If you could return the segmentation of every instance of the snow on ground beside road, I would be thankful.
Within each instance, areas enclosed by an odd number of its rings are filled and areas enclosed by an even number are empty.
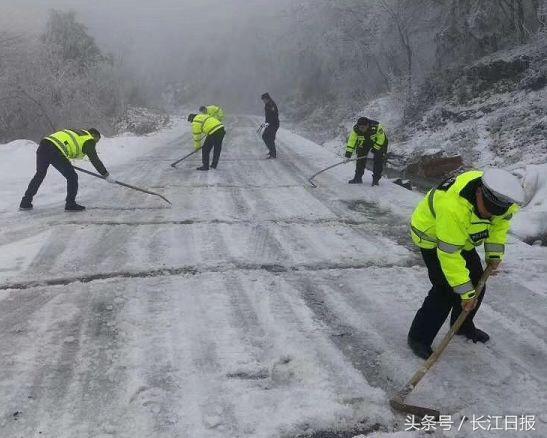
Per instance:
[[[339,158],[320,146],[281,128],[279,135],[279,160],[263,160],[266,150],[256,132],[256,119],[240,116],[227,120],[227,136],[218,170],[196,173],[199,157],[193,156],[173,170],[168,164],[193,146],[186,125],[130,142],[144,146],[130,155],[122,151],[112,161],[115,176],[158,189],[173,201],[171,209],[153,197],[84,180],[79,197],[89,210],[76,215],[63,212],[64,185],[44,184],[33,212],[19,212],[4,200],[4,193],[20,193],[28,178],[21,178],[13,161],[1,175],[0,306],[0,436],[214,437],[305,438],[363,436],[392,438],[426,436],[417,432],[405,432],[405,417],[389,409],[388,398],[423,364],[406,347],[406,331],[428,288],[427,273],[408,236],[408,217],[421,197],[383,179],[379,187],[371,188],[368,170],[364,186],[348,186],[355,163],[341,165],[319,176],[313,189],[306,178]],[[519,432],[519,437],[547,437],[546,370],[545,313],[546,247],[529,246],[512,237],[502,274],[492,279],[477,324],[493,335],[489,345],[476,345],[457,338],[408,401],[441,408],[458,423],[463,415],[537,415],[537,432]],[[492,432],[472,431],[468,422],[462,432],[437,432],[437,437],[492,436]]]
[[[526,205],[519,213],[514,220],[512,229],[515,234],[521,238],[534,241],[543,239],[543,243],[546,244],[547,234],[547,164],[541,165],[529,165],[525,169],[522,181],[526,197]]]

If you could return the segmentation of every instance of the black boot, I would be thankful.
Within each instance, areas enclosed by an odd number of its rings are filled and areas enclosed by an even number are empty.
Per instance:
[[[463,329],[461,329],[456,333],[459,335],[464,336],[468,339],[472,340],[475,343],[479,342],[484,343],[486,343],[490,338],[490,336],[485,332],[475,327],[471,327],[473,328],[461,330]]]
[[[361,184],[363,183],[362,178],[363,177],[355,177],[347,182],[350,184]]]
[[[19,209],[25,211],[34,209],[31,201],[24,197],[23,197],[20,204]]]
[[[372,186],[379,186],[379,180],[375,179],[373,179],[372,184]]]
[[[409,346],[415,355],[425,360],[427,360],[433,352],[432,348],[422,342],[418,341],[414,339],[409,336],[407,340]]]
[[[204,171],[208,171],[209,169],[209,167],[202,166],[200,167],[199,167],[195,170]]]
[[[86,209],[85,207],[74,202],[75,203],[67,204],[65,206],[65,211],[74,212],[78,212],[83,211]]]

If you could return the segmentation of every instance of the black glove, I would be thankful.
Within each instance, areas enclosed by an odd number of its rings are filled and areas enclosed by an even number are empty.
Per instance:
[[[346,151],[345,154],[345,158],[350,159],[352,156],[352,152],[348,151]]]

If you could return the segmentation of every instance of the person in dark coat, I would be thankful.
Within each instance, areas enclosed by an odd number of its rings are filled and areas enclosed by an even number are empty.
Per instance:
[[[268,93],[264,93],[261,98],[265,105],[265,117],[264,130],[262,136],[264,142],[268,148],[269,152],[268,158],[275,159],[277,155],[276,152],[276,147],[275,143],[276,133],[280,126],[278,110],[277,106]]]

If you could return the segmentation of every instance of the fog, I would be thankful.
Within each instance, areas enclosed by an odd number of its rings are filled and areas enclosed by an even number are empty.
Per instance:
[[[27,0],[9,1],[1,0],[0,5],[3,12],[1,22],[3,27],[18,32],[41,32],[50,9],[76,11],[78,21],[86,25],[101,49],[113,54],[115,59],[123,62],[125,68],[138,77],[140,84],[150,93],[160,94],[168,84],[197,84],[203,102],[213,101],[239,110],[256,111],[256,107],[260,106],[259,95],[267,90],[275,94],[276,90],[272,88],[271,78],[280,74],[281,66],[275,63],[276,54],[272,51],[271,42],[277,37],[286,33],[287,15],[286,8],[291,0],[215,0],[157,0],[152,2],[139,0],[97,0],[92,2],[81,0]],[[264,56],[268,49],[271,56]]]
[[[263,109],[259,96],[267,90],[280,105],[282,116],[298,122],[314,120],[314,130],[337,126],[337,122],[356,113],[375,97],[390,93],[399,102],[406,118],[420,113],[420,105],[430,104],[434,98],[426,84],[453,67],[461,67],[489,53],[534,39],[545,20],[539,2],[483,0],[470,3],[466,0],[212,0],[94,0],[0,0],[0,99],[9,100],[9,106],[0,107],[0,138],[10,138],[34,130],[36,135],[54,125],[79,124],[92,120],[96,125],[115,133],[117,120],[133,105],[170,111],[192,108],[205,104],[219,104],[229,112],[261,113]],[[103,57],[82,67],[85,50],[78,51],[79,39],[98,47]],[[76,15],[57,16],[55,28],[46,42],[43,37],[53,11],[74,11]],[[28,40],[25,44],[13,42],[13,35],[26,35]],[[82,107],[80,94],[85,95],[86,107]],[[34,126],[37,118],[43,126]],[[88,33],[95,42],[89,43]],[[82,33],[81,24],[88,30]]]

